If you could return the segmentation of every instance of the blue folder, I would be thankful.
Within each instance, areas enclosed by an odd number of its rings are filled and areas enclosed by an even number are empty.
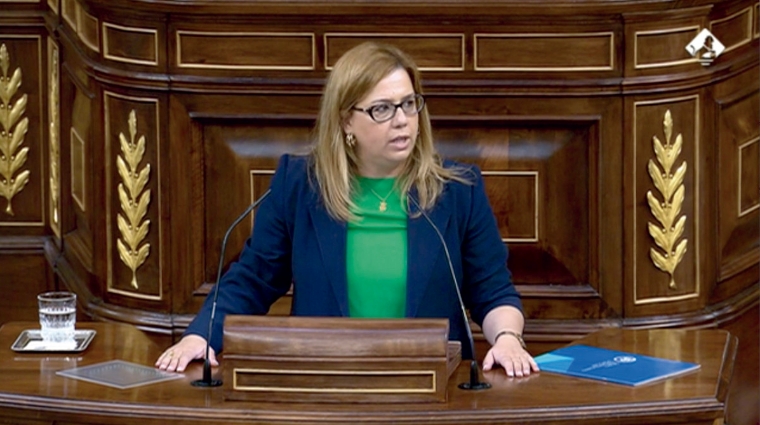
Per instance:
[[[699,369],[699,364],[654,357],[584,345],[571,345],[540,355],[535,358],[541,370],[555,373],[616,383],[631,386],[637,386],[669,378]]]

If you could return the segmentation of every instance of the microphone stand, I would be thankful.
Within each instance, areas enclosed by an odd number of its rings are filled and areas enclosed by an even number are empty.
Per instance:
[[[459,383],[458,388],[465,390],[483,390],[491,388],[491,384],[486,382],[480,381],[480,370],[476,358],[474,340],[463,300],[447,245],[443,236],[438,228],[424,211],[413,197],[410,194],[408,197],[414,204],[425,219],[435,231],[441,242],[444,250],[458,300],[473,359],[471,359],[470,366],[470,376],[468,382]]]
[[[260,197],[249,206],[229,227],[224,236],[222,244],[216,279],[216,284],[214,290],[214,295],[208,329],[203,369],[203,375],[202,379],[192,381],[191,385],[197,387],[216,387],[222,385],[222,380],[216,379],[212,379],[211,372],[211,367],[209,358],[210,354],[210,345],[219,291],[219,287],[224,261],[225,252],[228,239],[233,229],[272,192],[270,188]]]

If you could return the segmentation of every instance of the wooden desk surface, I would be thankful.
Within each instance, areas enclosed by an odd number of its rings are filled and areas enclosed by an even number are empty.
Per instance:
[[[97,334],[87,351],[78,354],[18,353],[11,350],[11,345],[22,330],[38,328],[36,323],[7,323],[0,330],[0,418],[17,418],[24,423],[49,423],[54,420],[82,424],[128,424],[275,423],[279,424],[392,423],[437,423],[468,424],[505,423],[580,424],[614,423],[625,424],[721,424],[723,415],[738,342],[728,332],[717,330],[631,330],[609,329],[592,334],[579,341],[585,344],[698,363],[702,366],[699,371],[658,383],[636,388],[545,373],[536,374],[526,378],[507,378],[502,370],[485,373],[485,379],[492,383],[493,389],[481,392],[469,392],[457,389],[456,385],[468,378],[468,368],[462,364],[449,383],[449,399],[448,403],[416,404],[299,404],[228,402],[223,399],[222,388],[201,389],[190,386],[190,382],[201,375],[201,365],[195,362],[180,379],[124,390],[57,376],[56,371],[118,359],[151,366],[162,350],[139,330],[129,325],[106,323],[78,323],[78,329],[95,329]]]

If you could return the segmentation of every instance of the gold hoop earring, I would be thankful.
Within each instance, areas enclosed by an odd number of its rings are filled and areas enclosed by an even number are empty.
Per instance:
[[[356,141],[356,139],[353,133],[347,133],[345,138],[345,142],[349,147],[353,147],[355,145]]]

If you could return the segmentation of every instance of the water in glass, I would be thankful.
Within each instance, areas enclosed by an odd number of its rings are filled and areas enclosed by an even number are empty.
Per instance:
[[[39,317],[41,329],[41,336],[44,342],[51,344],[69,344],[74,343],[74,336],[76,316],[76,295],[68,292],[49,292],[38,295],[39,313]]]

